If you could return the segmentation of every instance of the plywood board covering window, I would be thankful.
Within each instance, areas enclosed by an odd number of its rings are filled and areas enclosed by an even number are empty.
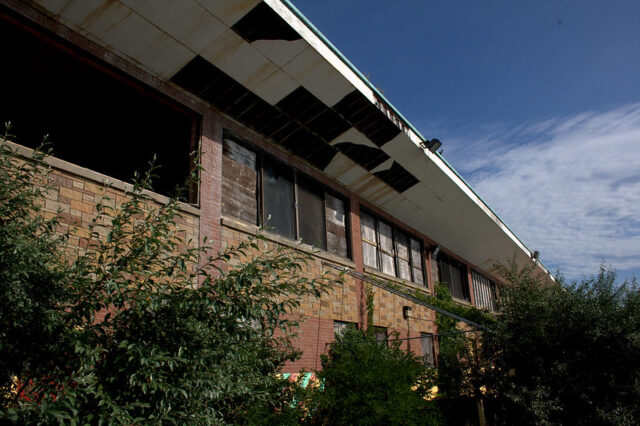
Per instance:
[[[422,245],[418,239],[411,237],[406,233],[394,228],[388,223],[365,211],[361,211],[361,233],[363,253],[363,261],[366,266],[380,270],[385,273],[419,284],[424,285]]]
[[[322,184],[248,143],[225,132],[223,148],[222,193],[222,213],[227,216],[234,217],[253,224],[264,225],[272,232],[293,240],[297,239],[342,257],[349,257],[347,221],[347,204],[341,197],[331,192]]]
[[[256,154],[231,140],[224,139],[223,150],[222,168],[223,172],[222,187],[222,211],[223,215],[235,217],[250,223],[257,223],[257,163]]]

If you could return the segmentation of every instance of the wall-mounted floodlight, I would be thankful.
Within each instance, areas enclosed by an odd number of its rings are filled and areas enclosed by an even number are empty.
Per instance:
[[[412,311],[412,307],[410,306],[403,306],[402,310],[404,319],[409,319],[410,315]]]
[[[440,246],[436,246],[433,251],[433,253],[432,251],[434,257],[437,257],[440,251]]]
[[[539,250],[538,252],[537,250],[533,252],[532,257],[531,255],[532,260],[537,261],[539,257]]]
[[[419,144],[421,148],[430,150],[431,152],[435,153],[437,150],[442,144],[438,139],[430,139],[432,140],[421,142]]]

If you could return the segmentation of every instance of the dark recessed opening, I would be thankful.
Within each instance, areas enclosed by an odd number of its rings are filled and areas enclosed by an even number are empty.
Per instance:
[[[0,50],[3,59],[0,68],[0,122],[12,122],[11,132],[19,144],[35,147],[42,141],[45,134],[49,135],[54,156],[124,181],[131,181],[135,171],[145,172],[155,153],[158,178],[153,182],[154,190],[165,195],[173,195],[175,188],[185,183],[192,166],[191,153],[196,150],[200,118],[196,113],[178,105],[157,92],[122,75],[110,66],[71,46],[49,33],[39,33],[0,11]],[[193,189],[189,201],[196,201]]]

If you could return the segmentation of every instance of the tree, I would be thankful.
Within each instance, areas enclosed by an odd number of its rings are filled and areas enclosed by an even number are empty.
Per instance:
[[[290,338],[295,322],[283,318],[298,306],[300,298],[308,294],[319,295],[329,281],[325,278],[305,279],[299,274],[310,256],[301,252],[269,245],[259,237],[210,257],[207,244],[192,244],[175,231],[180,209],[177,197],[160,206],[154,204],[144,191],[152,187],[153,170],[138,179],[121,206],[97,205],[98,214],[91,227],[91,242],[85,252],[66,259],[66,237],[57,233],[58,218],[44,219],[41,208],[51,172],[44,162],[45,154],[37,149],[32,159],[24,162],[3,139],[0,143],[0,382],[0,419],[23,423],[141,423],[191,423],[204,424],[243,423],[254,404],[283,405],[277,374],[285,361],[297,357]],[[96,317],[97,312],[107,312],[103,320]],[[259,258],[249,255],[260,250]]]
[[[542,277],[536,276],[531,266],[520,270],[513,264],[501,267],[503,275],[512,285],[501,289],[501,316],[486,337],[485,346],[494,366],[491,386],[495,389],[502,412],[501,417],[506,423],[549,424],[639,424],[640,410],[637,403],[640,396],[640,294],[635,279],[620,286],[615,284],[616,274],[603,266],[598,274],[579,283],[567,283],[560,279],[558,283],[551,285]]]
[[[315,393],[315,410],[311,423],[344,425],[357,424],[414,425],[437,424],[439,418],[432,402],[425,400],[430,391],[429,383],[422,381],[428,369],[420,358],[401,349],[397,335],[383,343],[376,341],[372,322],[373,304],[373,295],[368,289],[368,326],[366,330],[359,330],[354,327],[348,327],[343,334],[337,335],[328,355],[321,356],[322,370],[317,373],[323,388]]]

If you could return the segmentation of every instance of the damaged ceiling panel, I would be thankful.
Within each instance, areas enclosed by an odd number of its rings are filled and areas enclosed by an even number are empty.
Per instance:
[[[344,57],[286,0],[66,0],[32,0],[35,5],[50,15],[129,59],[160,78],[174,83],[307,161],[358,194],[469,261],[487,271],[487,250],[502,258],[510,258],[516,253],[523,260],[532,254],[464,181],[439,155],[418,147],[424,139]]]

